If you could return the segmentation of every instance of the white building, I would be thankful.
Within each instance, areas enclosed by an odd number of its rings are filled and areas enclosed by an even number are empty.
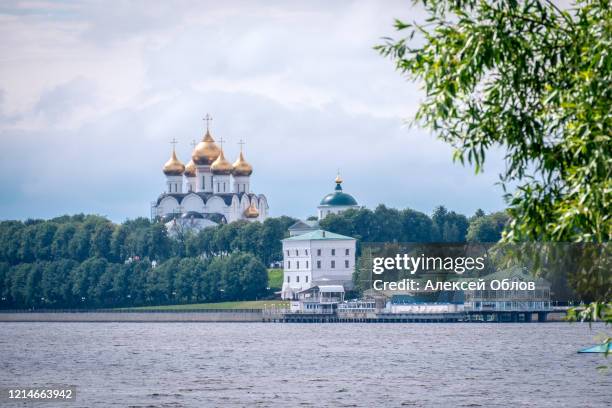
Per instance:
[[[282,240],[284,267],[283,285],[281,295],[282,299],[293,299],[297,293],[317,285],[341,285],[348,290],[352,288],[352,277],[355,266],[356,239],[322,230],[316,230],[304,234],[291,237]]]
[[[343,181],[339,174],[338,174],[335,180],[336,185],[334,191],[334,192],[327,194],[321,201],[318,207],[318,215],[319,221],[330,214],[336,214],[351,208],[358,209],[359,207],[358,203],[352,195],[344,193],[341,185]]]
[[[263,221],[268,217],[269,209],[266,197],[262,194],[253,194],[250,183],[253,168],[245,159],[241,148],[237,159],[233,164],[226,160],[222,147],[217,146],[208,129],[203,138],[193,149],[189,163],[185,166],[178,158],[174,148],[170,158],[162,168],[166,178],[166,189],[152,205],[151,212],[152,218],[162,219],[170,228],[175,228],[177,223],[201,227],[240,220]]]

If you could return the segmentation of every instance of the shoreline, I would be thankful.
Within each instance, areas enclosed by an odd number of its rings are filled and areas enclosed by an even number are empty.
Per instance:
[[[266,319],[260,310],[239,311],[227,310],[225,311],[123,311],[96,311],[88,312],[84,311],[38,312],[0,312],[0,323],[25,322],[50,322],[115,323],[149,323],[153,322],[166,323],[192,323],[196,322],[209,323],[237,323],[241,322],[250,323],[258,322],[263,323],[392,323],[493,323],[499,324],[520,322],[511,322],[453,321],[432,319],[425,315],[418,319],[407,320],[403,319],[395,319],[382,321],[374,319],[328,320],[296,319],[289,321],[282,321]],[[531,322],[528,324],[559,322],[563,321],[557,316],[551,316],[546,322]]]

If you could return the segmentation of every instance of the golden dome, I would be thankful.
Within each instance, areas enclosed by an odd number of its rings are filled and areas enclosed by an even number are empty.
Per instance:
[[[335,183],[340,184],[344,181],[343,180],[340,175],[341,174],[337,174],[337,175],[335,179]]]
[[[216,160],[220,153],[220,149],[219,148],[210,134],[208,130],[201,142],[197,144],[192,154],[192,159],[196,165],[210,165]]]
[[[232,172],[234,176],[249,176],[252,174],[253,170],[252,166],[244,159],[242,152],[240,152],[239,158],[234,162],[233,167],[233,172]]]
[[[185,167],[184,175],[187,177],[195,177],[196,175],[196,167],[194,162],[192,158]]]
[[[259,216],[259,212],[255,206],[253,201],[251,204],[244,212],[245,217],[248,218],[256,218]]]
[[[185,170],[184,164],[177,158],[176,154],[175,149],[173,149],[171,157],[163,166],[163,172],[168,176],[178,176],[182,175]]]
[[[225,159],[224,154],[221,148],[220,153],[216,159],[211,165],[211,170],[213,174],[218,175],[227,175],[231,174],[232,169],[232,165]]]

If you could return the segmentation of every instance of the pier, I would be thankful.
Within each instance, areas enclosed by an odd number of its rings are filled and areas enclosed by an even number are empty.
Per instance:
[[[549,311],[495,312],[461,312],[439,313],[398,313],[376,312],[352,312],[348,313],[336,310],[329,310],[313,312],[297,312],[286,309],[271,309],[262,311],[262,318],[264,322],[287,323],[461,323],[521,323],[544,322],[548,321],[548,313],[560,311],[553,310]]]

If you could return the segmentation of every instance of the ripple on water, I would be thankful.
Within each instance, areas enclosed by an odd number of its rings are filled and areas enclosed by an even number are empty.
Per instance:
[[[547,407],[570,406],[608,407],[612,405],[612,374],[602,374],[594,368],[603,361],[600,355],[577,355],[576,350],[592,343],[598,328],[590,332],[587,326],[563,324],[485,324],[481,325],[447,324],[364,325],[354,324],[320,325],[160,323],[115,324],[87,323],[3,323],[0,344],[0,387],[57,384],[77,384],[78,407],[157,407],[248,406],[283,407],[288,405],[366,407],[376,406],[437,407],[444,406],[473,407]]]

